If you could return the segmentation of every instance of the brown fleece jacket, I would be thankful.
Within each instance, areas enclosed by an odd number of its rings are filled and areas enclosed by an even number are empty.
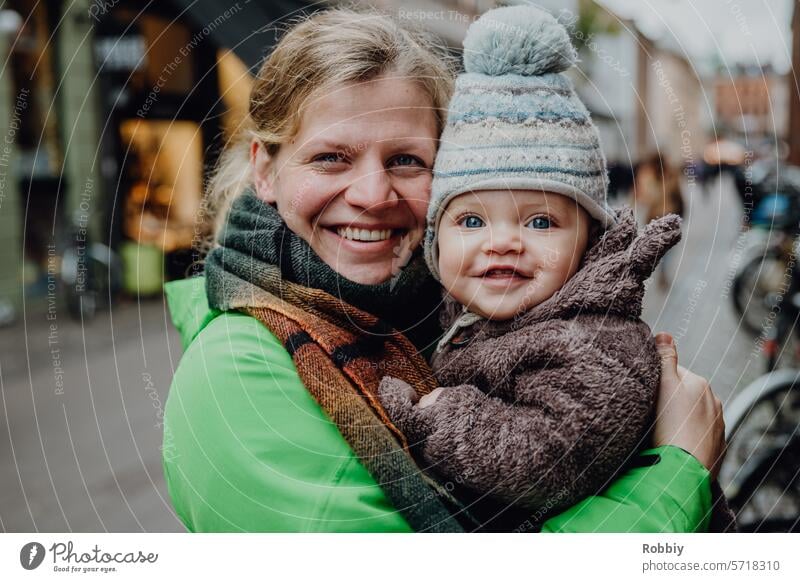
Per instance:
[[[479,320],[449,342],[434,358],[433,368],[440,386],[446,387],[432,406],[420,408],[415,390],[396,378],[384,377],[380,389],[381,401],[397,427],[420,448],[424,462],[437,473],[474,491],[533,510],[566,508],[589,495],[599,492],[635,452],[647,447],[660,375],[660,361],[650,329],[641,319],[645,280],[651,275],[661,257],[680,240],[680,218],[673,214],[654,221],[638,233],[631,209],[620,211],[617,224],[605,232],[587,251],[580,269],[550,298],[509,321]],[[448,298],[442,322],[451,326],[461,313],[461,307]]]

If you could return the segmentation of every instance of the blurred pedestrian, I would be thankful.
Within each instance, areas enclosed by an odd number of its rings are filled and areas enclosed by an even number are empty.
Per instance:
[[[709,194],[715,180],[720,179],[727,173],[735,178],[737,168],[741,167],[745,160],[746,150],[741,144],[728,139],[717,137],[706,145],[703,151],[703,167],[701,185],[702,183],[704,193]]]
[[[634,199],[637,215],[643,217],[644,224],[669,214],[676,214],[683,217],[684,213],[684,205],[679,173],[660,153],[656,152],[643,159],[636,167],[634,181]],[[663,289],[668,288],[670,282],[668,274],[672,251],[662,258],[661,263],[657,271],[657,279],[659,286]]]

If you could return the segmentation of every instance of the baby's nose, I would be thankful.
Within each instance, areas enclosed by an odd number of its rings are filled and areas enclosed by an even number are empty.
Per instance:
[[[486,250],[497,253],[502,254],[513,252],[519,253],[523,251],[524,247],[521,234],[519,228],[498,226],[500,227],[491,229],[487,243]]]

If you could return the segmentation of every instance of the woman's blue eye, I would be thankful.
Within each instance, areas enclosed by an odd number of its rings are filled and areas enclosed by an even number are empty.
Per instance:
[[[466,228],[479,228],[485,225],[484,224],[483,220],[476,216],[468,216],[461,220],[463,224]]]
[[[329,164],[341,162],[344,160],[344,156],[333,152],[328,153],[324,153],[317,155],[313,158],[313,161],[319,163],[324,163]]]
[[[402,154],[394,157],[390,160],[390,166],[424,166],[423,162],[415,156],[410,155],[406,154]]]
[[[551,226],[550,219],[545,217],[534,217],[528,224],[531,228],[536,229],[549,229]]]

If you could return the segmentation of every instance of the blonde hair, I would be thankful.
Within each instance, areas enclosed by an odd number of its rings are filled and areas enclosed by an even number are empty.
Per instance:
[[[265,144],[268,153],[272,155],[298,131],[304,104],[335,86],[355,82],[366,82],[388,73],[413,80],[430,96],[439,134],[445,123],[447,105],[452,92],[454,73],[453,59],[428,35],[384,13],[343,8],[333,8],[311,15],[293,23],[258,71],[250,96],[248,115],[237,133],[222,153],[207,186],[205,204],[214,237],[231,203],[253,180],[250,158],[250,143],[255,138]]]

